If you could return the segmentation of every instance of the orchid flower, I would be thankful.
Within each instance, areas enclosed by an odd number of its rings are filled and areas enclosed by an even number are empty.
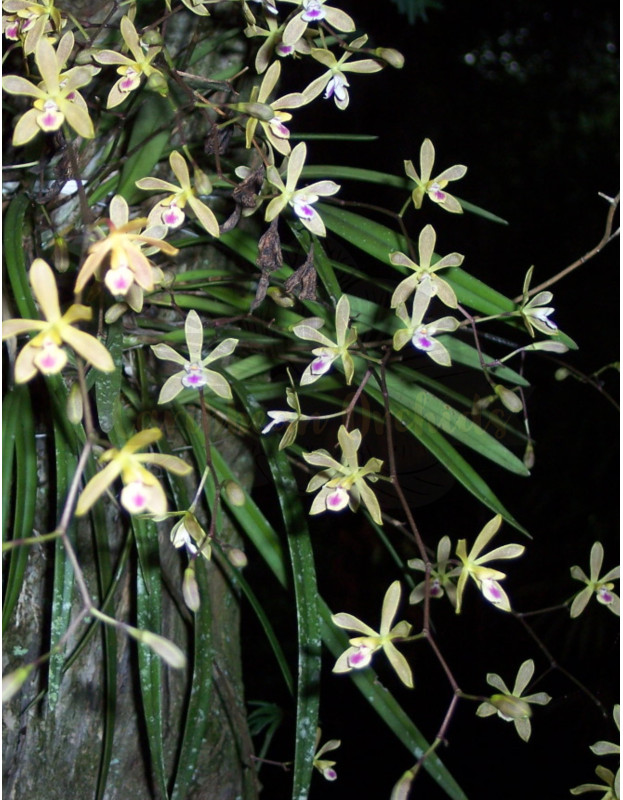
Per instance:
[[[202,359],[203,335],[203,327],[197,311],[193,309],[187,315],[185,323],[185,337],[190,359],[185,358],[168,345],[163,343],[152,346],[153,353],[160,359],[171,361],[183,367],[166,380],[160,392],[158,403],[163,404],[171,401],[185,388],[201,389],[206,386],[217,395],[225,399],[231,399],[232,395],[230,386],[221,374],[212,370],[206,369],[207,365],[220,358],[231,355],[238,343],[238,339],[229,338],[224,340],[206,356]]]
[[[68,32],[63,36],[56,51],[44,36],[37,44],[34,57],[42,80],[37,86],[21,76],[10,75],[3,78],[2,83],[3,89],[10,94],[35,98],[33,102],[33,108],[28,111],[18,120],[13,133],[12,145],[19,146],[27,144],[40,132],[48,133],[59,130],[65,121],[80,136],[87,138],[94,138],[94,128],[88,113],[87,104],[77,90],[91,82],[95,69],[90,66],[75,67],[65,72],[61,72],[73,48],[74,38],[72,33]]]
[[[313,206],[320,196],[331,196],[339,191],[340,186],[331,180],[318,181],[302,189],[296,189],[307,155],[307,148],[305,142],[300,142],[292,151],[289,157],[283,163],[287,163],[285,184],[276,168],[271,165],[267,171],[267,178],[270,184],[276,187],[281,194],[271,200],[266,209],[265,220],[270,222],[278,216],[288,204],[292,207],[296,215],[310,232],[320,236],[326,236],[326,229],[320,216]]]
[[[359,466],[357,453],[363,438],[358,428],[349,433],[343,425],[338,430],[338,439],[342,452],[342,461],[338,462],[325,450],[318,450],[308,453],[303,453],[303,457],[308,464],[325,468],[310,480],[306,492],[313,492],[320,489],[313,501],[309,514],[313,515],[328,511],[340,511],[347,507],[356,512],[362,500],[375,523],[382,525],[381,511],[377,498],[365,479],[375,483],[383,462],[376,458],[369,459],[363,467]]]
[[[551,302],[553,298],[553,294],[548,291],[541,291],[531,298],[529,298],[529,287],[534,267],[530,267],[525,277],[523,289],[523,299],[519,312],[531,336],[534,337],[534,328],[543,333],[550,336],[558,334],[558,326],[549,317],[556,310],[552,307],[544,307],[546,304]]]
[[[402,252],[394,252],[390,254],[390,260],[392,264],[405,266],[414,271],[397,286],[392,296],[391,307],[395,308],[401,303],[405,303],[409,296],[418,288],[425,290],[431,296],[437,296],[446,305],[452,308],[457,308],[457,300],[454,289],[436,273],[443,268],[461,266],[465,256],[455,252],[438,259],[432,264],[436,239],[436,233],[433,227],[429,224],[422,229],[418,240],[419,264],[413,261]]]
[[[309,24],[325,21],[329,25],[340,31],[348,33],[354,31],[356,26],[352,18],[342,10],[325,4],[325,0],[283,0],[301,6],[300,10],[288,23],[283,34],[283,44],[288,45],[293,45],[303,37]]]
[[[112,50],[103,50],[94,55],[95,60],[104,65],[120,65],[116,71],[122,76],[113,86],[108,95],[107,104],[108,109],[118,106],[135,90],[140,86],[142,78],[152,79],[152,83],[158,83],[162,93],[166,93],[166,79],[162,72],[153,66],[151,62],[161,51],[163,47],[157,46],[143,48],[135,27],[129,17],[123,16],[120,23],[120,31],[125,44],[134,58]],[[158,76],[155,80],[152,76]]]
[[[459,540],[456,552],[462,563],[461,570],[457,585],[457,596],[456,613],[460,613],[464,588],[469,577],[474,581],[486,600],[503,610],[510,611],[510,603],[508,597],[498,582],[506,577],[505,573],[483,565],[493,560],[517,558],[523,554],[525,547],[517,544],[508,544],[497,548],[483,555],[480,554],[500,528],[502,517],[498,514],[482,528],[468,555],[466,548],[466,539]]]
[[[259,122],[269,143],[282,155],[287,156],[291,150],[289,140],[290,133],[285,124],[293,117],[281,109],[296,108],[304,104],[304,99],[301,93],[291,93],[269,103],[268,98],[273,91],[279,79],[281,72],[281,62],[274,62],[267,71],[259,87],[254,86],[251,93],[250,103],[256,103],[267,104],[274,113],[273,117],[267,121],[253,116],[251,110],[246,126],[246,145],[247,149],[251,147],[257,126]]]
[[[396,310],[396,314],[405,326],[395,332],[393,339],[393,346],[395,350],[400,350],[410,341],[416,349],[422,351],[434,361],[442,366],[451,366],[451,358],[447,348],[435,338],[438,334],[455,331],[460,324],[455,317],[446,316],[431,322],[424,324],[423,319],[430,304],[430,297],[425,291],[417,290],[413,302],[412,312],[410,317],[404,303],[400,304]]]
[[[394,643],[408,637],[412,626],[404,620],[393,625],[400,600],[401,592],[400,581],[395,581],[389,587],[384,597],[381,616],[381,623],[379,633],[365,623],[348,613],[339,613],[331,616],[333,623],[339,627],[364,634],[349,640],[350,647],[339,657],[333,669],[334,673],[344,673],[367,667],[370,663],[375,652],[382,649],[402,682],[409,688],[413,688],[413,676],[407,660],[397,649]]]
[[[99,460],[107,465],[88,482],[79,497],[76,509],[76,516],[83,516],[119,476],[124,484],[120,497],[121,505],[131,514],[150,512],[157,515],[165,514],[167,510],[167,502],[164,490],[159,480],[142,465],[149,464],[157,466],[179,475],[187,475],[193,470],[185,461],[175,456],[158,453],[136,453],[160,439],[163,434],[157,427],[143,430],[131,437],[121,449],[112,448],[104,452]]]
[[[551,701],[551,697],[544,692],[524,696],[523,694],[533,675],[535,667],[533,659],[529,659],[523,662],[518,672],[512,692],[499,675],[492,673],[487,674],[487,682],[501,693],[492,696],[478,707],[476,714],[482,718],[496,714],[505,721],[512,721],[521,739],[527,742],[531,734],[531,727],[530,718],[532,711],[529,704],[545,705]]]
[[[337,762],[322,759],[323,754],[336,749],[341,745],[341,740],[328,740],[318,749],[322,733],[320,728],[318,728],[316,737],[315,748],[316,751],[313,758],[313,767],[317,769],[323,776],[326,780],[333,781],[337,779],[337,773],[333,768]]]
[[[255,58],[255,68],[258,74],[265,72],[272,59],[273,53],[282,58],[296,54],[303,55],[310,55],[311,47],[306,38],[301,38],[293,44],[285,45],[282,40],[285,24],[280,24],[274,17],[270,16],[266,18],[267,28],[263,28],[256,24],[255,19],[249,20],[249,24],[244,32],[248,38],[263,37],[265,40],[259,48]]]
[[[182,155],[176,151],[172,151],[169,157],[170,166],[178,181],[178,185],[153,177],[148,177],[136,181],[136,185],[139,189],[150,191],[171,192],[169,196],[155,205],[148,216],[150,224],[163,224],[171,228],[177,228],[184,222],[185,214],[183,210],[187,203],[204,229],[214,237],[219,237],[219,224],[214,214],[209,207],[197,198],[198,190],[191,184],[188,166]],[[200,179],[202,194],[208,194],[212,192],[212,187],[206,175],[201,172]],[[195,179],[195,187],[197,186],[197,173]]]
[[[439,542],[437,550],[437,561],[431,566],[428,583],[428,597],[433,598],[442,598],[446,593],[452,605],[456,607],[456,579],[460,573],[460,567],[448,567],[449,558],[451,549],[451,539],[445,535]],[[409,597],[409,604],[416,604],[424,600],[427,582],[425,580],[415,586]],[[422,558],[409,559],[407,563],[410,568],[420,571],[426,571],[426,564]]]
[[[578,617],[585,609],[590,599],[594,595],[599,603],[606,606],[616,615],[620,617],[620,597],[611,590],[615,587],[613,581],[620,578],[620,567],[618,566],[609,571],[600,578],[599,574],[602,568],[604,553],[603,545],[599,542],[595,542],[592,546],[590,554],[590,577],[586,576],[585,572],[578,566],[571,567],[571,576],[575,579],[583,582],[587,585],[575,596],[569,613],[572,618]]]
[[[462,213],[463,209],[457,199],[444,190],[448,182],[460,179],[466,174],[467,167],[463,165],[455,165],[445,170],[436,177],[431,179],[432,170],[435,158],[435,151],[431,140],[427,138],[423,143],[420,150],[420,176],[415,169],[411,160],[404,161],[406,175],[415,182],[416,186],[412,192],[412,200],[416,209],[420,209],[425,195],[446,210],[452,213]]]
[[[599,800],[620,800],[619,788],[616,782],[616,776],[611,770],[603,766],[599,765],[595,769],[596,776],[604,782],[601,784],[591,783],[583,784],[569,790],[572,795],[578,795],[590,792],[602,792],[601,796]]]
[[[336,341],[334,342],[317,329],[324,323],[321,318],[311,318],[299,323],[292,328],[293,333],[300,338],[320,343],[321,347],[314,348],[312,352],[316,357],[306,368],[301,378],[301,386],[307,385],[315,381],[329,371],[334,361],[341,357],[347,385],[351,384],[354,373],[354,364],[349,349],[357,340],[357,330],[349,327],[350,307],[347,295],[342,295],[336,306],[335,315],[335,321]]]
[[[95,337],[74,327],[75,322],[91,320],[92,309],[83,305],[73,304],[61,317],[57,286],[53,271],[45,261],[39,258],[34,261],[28,274],[35,298],[41,308],[45,320],[13,319],[2,322],[2,340],[30,331],[39,332],[26,344],[17,357],[15,365],[15,379],[17,383],[25,383],[35,376],[37,370],[46,375],[60,372],[67,362],[67,354],[60,348],[63,343],[68,345],[86,361],[99,370],[106,372],[114,371],[115,367],[109,352]]]
[[[44,0],[40,3],[29,0],[3,0],[3,10],[9,13],[10,17],[7,21],[3,18],[3,27],[6,38],[15,41],[23,37],[23,48],[25,56],[34,53],[39,42],[45,36],[53,32],[58,33],[66,23],[66,19],[61,16],[61,12],[54,6],[54,0]]]
[[[379,71],[384,67],[373,59],[364,59],[347,64],[346,62],[354,53],[350,50],[346,51],[338,61],[335,56],[330,50],[323,48],[312,48],[311,53],[312,57],[328,68],[327,72],[320,76],[307,86],[302,94],[306,103],[310,102],[318,96],[324,89],[324,99],[334,98],[336,106],[341,110],[346,109],[349,103],[349,95],[348,91],[349,83],[345,73],[349,72],[358,73],[373,73]],[[365,35],[351,42],[350,47],[356,50],[368,40]]]
[[[140,246],[152,247],[169,255],[176,255],[178,250],[155,235],[150,235],[150,229],[140,232],[147,220],[143,217],[129,221],[129,207],[126,200],[120,195],[115,195],[109,205],[108,235],[90,246],[87,257],[78,274],[75,287],[75,293],[80,293],[88,281],[107,261],[109,267],[103,280],[112,294],[125,296],[135,281],[145,291],[153,291],[153,273],[151,264]],[[163,232],[155,229],[156,234]]]

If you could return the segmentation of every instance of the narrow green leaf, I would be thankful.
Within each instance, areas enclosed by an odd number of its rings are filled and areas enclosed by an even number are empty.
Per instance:
[[[18,313],[21,318],[32,319],[38,319],[39,315],[36,309],[27,275],[26,252],[23,241],[24,232],[28,230],[29,225],[26,219],[26,214],[31,202],[26,195],[22,194],[16,196],[9,206],[4,221],[4,254],[7,270],[12,292],[12,299],[16,304]]]
[[[107,333],[106,346],[112,357],[115,365],[115,371],[108,373],[97,372],[94,381],[98,421],[103,432],[108,433],[114,428],[114,415],[115,407],[119,404],[122,372],[123,329],[121,319],[114,324],[107,326]]]
[[[146,94],[141,104],[132,128],[132,132],[128,144],[128,151],[134,153],[125,159],[116,193],[122,195],[130,205],[136,202],[145,195],[135,187],[135,182],[140,179],[149,176],[162,156],[164,150],[170,140],[170,132],[167,128],[167,122],[172,116],[172,108],[166,99],[154,94]]]

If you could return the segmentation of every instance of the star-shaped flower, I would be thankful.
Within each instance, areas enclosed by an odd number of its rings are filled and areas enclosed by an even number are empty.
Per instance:
[[[294,212],[308,230],[317,235],[326,236],[326,229],[320,216],[313,206],[320,196],[331,196],[339,191],[340,186],[331,180],[318,181],[302,189],[296,188],[300,176],[307,156],[307,148],[305,142],[300,142],[292,151],[289,157],[283,161],[285,165],[287,161],[285,185],[276,168],[271,165],[267,171],[267,180],[279,190],[280,194],[271,200],[266,209],[265,220],[270,222],[278,216],[287,205],[291,206]]]
[[[126,200],[120,195],[114,195],[109,206],[108,235],[90,246],[87,257],[78,274],[74,292],[79,293],[94,274],[108,262],[108,269],[104,278],[104,282],[113,295],[125,296],[135,282],[145,291],[152,291],[154,286],[153,268],[142,248],[147,247],[162,251],[168,255],[176,255],[179,250],[161,239],[164,229],[150,229],[140,232],[147,220],[143,217],[129,221],[129,207]]]
[[[125,16],[121,18],[120,26],[121,34],[125,45],[131,53],[133,58],[112,50],[102,50],[94,55],[95,60],[104,65],[120,65],[116,71],[122,76],[114,85],[109,93],[107,101],[107,108],[114,108],[123,102],[129,95],[133,91],[139,87],[143,78],[155,80],[151,76],[157,76],[161,85],[161,93],[166,93],[166,79],[161,71],[152,66],[152,61],[162,50],[161,46],[143,47],[135,27],[129,17]]]
[[[311,48],[311,56],[329,69],[313,81],[302,93],[305,103],[311,102],[325,90],[324,99],[333,98],[337,107],[341,110],[346,109],[349,103],[349,95],[348,91],[349,83],[345,73],[349,72],[358,73],[373,73],[379,71],[383,68],[381,64],[372,59],[364,59],[349,63],[345,63],[353,54],[352,50],[346,51],[338,61],[331,51],[325,48]],[[367,41],[367,37],[363,36],[353,41],[349,46],[354,50],[358,49]]]
[[[531,726],[530,719],[532,712],[529,704],[546,705],[552,698],[544,692],[523,696],[523,693],[528,685],[534,673],[534,660],[530,659],[523,662],[519,669],[513,690],[509,690],[505,683],[499,675],[492,673],[487,674],[487,682],[502,693],[492,696],[478,707],[476,712],[478,716],[485,717],[496,714],[505,721],[512,721],[521,739],[527,742],[531,734]]]
[[[314,348],[312,352],[316,357],[306,368],[301,378],[301,386],[307,385],[315,381],[329,371],[334,361],[341,357],[347,385],[351,383],[354,373],[354,364],[349,349],[357,340],[357,330],[349,327],[350,315],[350,307],[347,295],[342,295],[336,306],[335,321],[336,341],[334,342],[317,329],[324,323],[320,318],[310,318],[294,326],[292,330],[299,338],[320,343],[321,347]]]
[[[179,475],[187,475],[193,470],[185,461],[175,456],[158,453],[140,453],[136,452],[159,440],[163,434],[157,427],[143,430],[131,437],[121,449],[112,448],[104,452],[99,460],[107,465],[88,482],[79,497],[76,509],[76,516],[83,516],[119,476],[124,484],[120,497],[121,505],[131,514],[150,512],[157,515],[164,515],[167,510],[167,502],[164,490],[159,480],[142,465],[147,464],[155,465]]]
[[[156,204],[149,214],[149,221],[152,225],[163,224],[171,228],[177,228],[184,222],[185,214],[183,210],[187,203],[204,229],[214,237],[219,237],[219,224],[214,214],[209,207],[197,198],[198,190],[191,184],[188,166],[182,155],[178,151],[174,151],[170,154],[169,161],[171,168],[178,180],[179,186],[152,176],[136,181],[136,185],[139,189],[150,191],[171,192],[169,196]],[[208,194],[213,190],[207,176],[201,173],[202,194]]]
[[[457,299],[453,288],[437,274],[439,270],[450,267],[461,266],[465,256],[455,252],[438,259],[431,265],[436,239],[436,233],[432,225],[426,225],[421,231],[418,242],[419,256],[419,263],[415,263],[407,256],[400,252],[394,252],[390,254],[390,261],[394,264],[408,267],[413,270],[413,274],[404,279],[396,288],[391,298],[391,307],[394,308],[405,302],[416,289],[421,289],[431,296],[437,296],[446,305],[452,308],[457,308]]]
[[[467,167],[463,165],[455,165],[445,170],[436,177],[431,178],[435,157],[435,151],[431,140],[427,138],[423,143],[420,150],[420,176],[415,169],[411,160],[404,161],[406,175],[417,184],[412,193],[412,199],[416,209],[420,209],[425,195],[446,210],[453,213],[462,213],[463,210],[458,200],[444,190],[448,182],[460,179],[466,174]]]
[[[381,511],[377,498],[365,479],[375,482],[383,462],[376,458],[369,459],[363,467],[359,466],[357,453],[362,441],[361,433],[357,428],[349,433],[342,424],[338,432],[338,439],[342,452],[342,462],[337,462],[325,449],[302,454],[307,463],[325,468],[311,479],[305,491],[310,492],[320,490],[314,499],[310,511],[311,516],[326,511],[340,511],[347,507],[356,512],[362,500],[376,524],[382,525]]]
[[[578,795],[589,792],[602,792],[600,800],[619,800],[620,795],[615,785],[616,778],[614,773],[610,770],[600,765],[596,767],[595,772],[598,777],[604,782],[602,784],[586,783],[569,790],[572,795]]]
[[[341,745],[341,740],[329,740],[318,749],[321,737],[321,731],[320,727],[317,731],[315,747],[316,752],[313,758],[313,765],[323,776],[326,780],[333,781],[337,779],[337,774],[334,768],[336,762],[322,759],[323,754],[336,749]]]
[[[417,350],[421,350],[434,361],[442,366],[451,366],[451,358],[447,348],[435,338],[437,334],[452,332],[458,328],[459,323],[456,318],[448,316],[423,324],[423,318],[429,308],[430,297],[426,292],[419,289],[416,293],[413,302],[412,312],[410,317],[404,303],[400,304],[396,310],[396,314],[405,326],[395,332],[393,339],[393,346],[395,350],[400,350],[410,341]]]
[[[10,12],[12,25],[5,29],[5,34],[8,39],[15,40],[23,36],[23,47],[25,56],[33,53],[42,37],[53,32],[58,33],[66,23],[66,19],[62,17],[60,11],[54,6],[54,0],[44,0],[40,3],[32,2],[32,0],[4,0],[2,6],[4,11]]]
[[[74,327],[75,322],[91,320],[92,309],[82,305],[74,304],[61,316],[57,286],[53,271],[43,259],[35,259],[28,274],[34,295],[46,320],[13,319],[2,322],[2,340],[31,331],[39,332],[26,344],[17,357],[15,365],[15,379],[17,383],[27,382],[39,371],[43,374],[52,374],[60,372],[67,362],[67,356],[61,345],[66,344],[93,366],[104,372],[114,371],[115,367],[109,352],[95,337]]]
[[[333,27],[343,32],[351,32],[355,30],[355,24],[352,18],[342,10],[325,4],[325,0],[283,0],[301,6],[301,10],[289,21],[283,34],[283,44],[288,45],[293,45],[303,37],[309,24],[325,21]]]
[[[459,567],[449,567],[448,563],[451,549],[451,538],[445,535],[439,542],[437,550],[437,560],[431,567],[429,577],[428,588],[429,598],[442,598],[446,593],[452,605],[456,607],[456,579],[461,571]],[[409,604],[416,604],[424,600],[426,589],[426,579],[414,587],[409,597]],[[410,559],[407,563],[410,568],[421,571],[426,571],[426,564],[421,558]]]
[[[397,649],[393,641],[402,641],[408,637],[412,627],[408,622],[402,621],[392,625],[400,602],[401,586],[398,580],[390,585],[385,595],[382,608],[380,631],[376,631],[357,618],[347,613],[339,613],[332,616],[333,623],[339,627],[365,634],[349,640],[350,647],[339,657],[333,669],[334,673],[345,673],[355,669],[361,669],[369,665],[375,652],[382,649],[402,682],[409,688],[413,688],[413,678],[411,669],[406,659]]]
[[[296,393],[292,388],[286,387],[286,398],[287,404],[295,411],[268,411],[267,413],[271,420],[262,430],[262,434],[269,433],[276,424],[288,423],[287,427],[279,443],[279,450],[284,449],[295,441],[298,431],[299,423],[303,420],[310,420],[314,418],[302,414],[301,409],[300,402]]]
[[[570,610],[570,616],[574,618],[579,616],[585,609],[591,597],[595,595],[597,601],[609,608],[615,615],[620,616],[620,597],[612,591],[614,587],[613,581],[618,580],[620,576],[620,567],[618,566],[609,571],[600,578],[599,574],[602,568],[604,553],[603,545],[599,542],[595,542],[591,548],[590,557],[590,577],[586,576],[585,572],[578,566],[571,567],[571,576],[575,579],[585,583],[586,587],[577,594],[572,603]]]
[[[251,148],[258,123],[262,128],[269,143],[280,153],[285,156],[289,154],[291,150],[289,139],[290,133],[285,124],[292,118],[291,114],[283,111],[283,109],[298,108],[306,103],[301,93],[292,93],[283,96],[269,103],[268,99],[278,82],[281,72],[281,62],[274,62],[266,72],[260,86],[254,86],[251,93],[250,104],[256,103],[267,104],[274,113],[273,117],[267,121],[250,115],[246,127],[246,147]]]
[[[483,565],[493,560],[516,558],[523,554],[525,547],[517,544],[510,544],[499,547],[483,555],[480,554],[500,528],[502,517],[498,514],[483,527],[468,555],[466,549],[466,540],[459,540],[456,552],[462,563],[461,570],[457,585],[457,599],[456,612],[460,613],[463,592],[468,578],[472,578],[483,595],[486,599],[500,609],[510,611],[510,605],[508,597],[498,582],[506,577],[505,573]]]
[[[90,83],[94,73],[94,68],[90,66],[75,67],[65,72],[62,71],[74,45],[74,35],[69,31],[63,36],[56,51],[46,38],[42,37],[37,44],[34,58],[42,80],[37,86],[24,77],[13,75],[5,76],[2,81],[2,88],[10,94],[36,98],[33,102],[33,108],[20,117],[14,129],[12,143],[15,147],[29,143],[39,132],[49,133],[59,130],[65,121],[80,136],[87,138],[94,138],[94,130],[84,98],[76,90]]]
[[[170,376],[163,385],[158,400],[159,405],[170,402],[185,388],[201,389],[206,386],[217,395],[225,399],[231,399],[232,395],[230,386],[221,374],[212,370],[206,369],[207,365],[220,358],[231,355],[238,343],[238,339],[230,338],[224,340],[206,356],[202,359],[203,335],[203,327],[197,311],[193,309],[187,315],[185,323],[185,337],[190,359],[185,358],[167,344],[162,343],[151,347],[157,358],[177,363],[184,368]]]
[[[535,328],[542,333],[550,336],[558,334],[558,326],[549,318],[556,308],[546,306],[553,300],[553,294],[548,291],[540,291],[530,299],[528,293],[534,267],[530,267],[525,277],[523,289],[523,298],[519,313],[523,320],[529,333],[533,338]]]

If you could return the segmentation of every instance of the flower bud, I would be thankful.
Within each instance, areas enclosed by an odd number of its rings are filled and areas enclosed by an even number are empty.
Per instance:
[[[528,469],[532,469],[534,465],[535,461],[534,447],[532,443],[528,442],[524,453],[523,460],[524,466]]]
[[[182,591],[185,604],[191,611],[196,612],[200,606],[200,598],[199,589],[195,574],[194,563],[185,569],[183,578]]]
[[[375,55],[387,62],[391,66],[400,70],[404,65],[405,60],[403,54],[393,48],[378,47],[374,50]]]
[[[278,287],[270,287],[267,291],[267,295],[280,307],[288,308],[294,306],[295,302],[293,298],[286,294]]]
[[[562,367],[557,369],[555,373],[555,379],[559,381],[565,380],[572,373],[566,368]]]
[[[224,485],[224,489],[227,501],[232,505],[239,507],[243,506],[246,501],[245,493],[238,483],[232,480],[228,480]]]
[[[163,39],[161,34],[159,30],[155,29],[149,29],[141,36],[141,40],[142,44],[149,46],[157,46],[163,44]]]
[[[124,631],[133,638],[151,649],[170,666],[176,669],[183,669],[186,665],[186,657],[179,647],[166,638],[152,632],[135,628],[131,626],[123,625]]]
[[[238,568],[243,568],[248,565],[248,560],[246,555],[241,549],[237,548],[231,548],[227,554],[228,559],[232,565]]]
[[[67,398],[66,409],[67,418],[72,424],[77,425],[82,421],[83,415],[83,400],[80,385],[76,382],[74,382],[71,387]]]
[[[212,191],[212,186],[207,174],[195,166],[194,173],[194,185],[199,195],[209,195]]]
[[[9,701],[21,688],[33,669],[33,664],[23,666],[4,676],[2,682],[2,703]]]
[[[271,106],[265,103],[253,102],[240,102],[242,103],[231,104],[227,107],[266,122],[270,121],[275,117],[275,113]]]
[[[54,244],[53,257],[54,265],[58,272],[65,273],[69,267],[70,263],[67,245],[65,238],[57,234],[53,238]]]
[[[147,89],[158,93],[163,97],[168,95],[168,84],[166,78],[159,73],[154,72],[149,77],[146,84]]]
[[[529,718],[532,713],[529,704],[519,698],[509,695],[496,694],[490,697],[488,702],[495,707],[504,718],[511,719],[518,719]]]
[[[126,303],[121,302],[113,304],[106,312],[104,318],[106,324],[112,324],[118,320],[129,308]]]
[[[493,388],[502,403],[510,412],[515,413],[521,412],[523,409],[523,404],[520,397],[514,392],[503,386],[498,384]]]

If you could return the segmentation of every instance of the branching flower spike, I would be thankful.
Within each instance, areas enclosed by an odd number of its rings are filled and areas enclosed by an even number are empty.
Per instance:
[[[382,608],[380,631],[375,631],[365,623],[348,613],[339,613],[332,616],[332,620],[338,627],[358,632],[364,635],[349,639],[350,646],[338,659],[333,669],[334,673],[344,673],[369,666],[375,652],[382,649],[402,682],[409,688],[413,688],[413,678],[411,669],[406,659],[397,649],[394,643],[408,637],[412,626],[404,620],[393,626],[401,595],[401,588],[399,580],[390,585],[385,595]]]

